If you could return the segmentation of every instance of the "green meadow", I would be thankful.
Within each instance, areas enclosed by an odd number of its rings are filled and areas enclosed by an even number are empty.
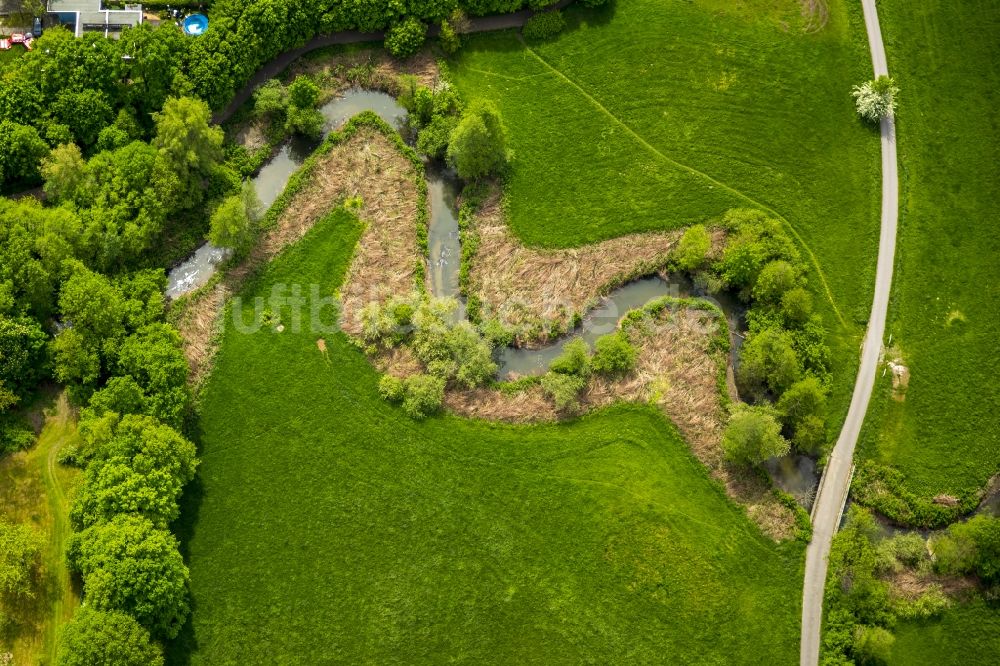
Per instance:
[[[765,538],[698,463],[675,430],[654,408],[622,406],[563,424],[516,427],[443,416],[415,422],[377,396],[377,373],[343,334],[325,334],[326,353],[317,346],[317,333],[269,328],[248,335],[227,323],[217,364],[201,398],[200,475],[182,513],[194,608],[193,621],[170,650],[174,663],[413,663],[439,661],[506,663],[796,663],[802,546],[796,543],[777,545]],[[316,284],[331,294],[344,275],[361,224],[339,209],[276,259],[243,294],[238,310],[251,320],[253,297],[270,295],[272,284]]]
[[[968,605],[958,606],[947,611],[939,618],[927,621],[902,623],[895,631],[896,640],[892,648],[889,664],[893,666],[913,666],[919,664],[933,664],[937,666],[960,666],[995,663],[1000,652],[1000,612],[980,601]]]
[[[897,117],[901,182],[900,232],[888,331],[894,336],[891,344],[911,373],[904,401],[894,399],[888,376],[878,385],[863,435],[865,456],[901,469],[909,489],[927,499],[940,493],[959,494],[978,490],[1000,469],[1000,392],[997,388],[995,361],[1000,328],[997,304],[1000,299],[1000,241],[996,232],[996,194],[1000,176],[1000,130],[996,110],[1000,104],[1000,60],[996,57],[1000,35],[1000,6],[988,0],[965,2],[886,0],[878,4],[891,68],[901,90]]]

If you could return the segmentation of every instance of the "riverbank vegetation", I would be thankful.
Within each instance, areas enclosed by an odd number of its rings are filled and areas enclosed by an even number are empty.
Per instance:
[[[195,664],[230,659],[244,661],[322,658],[333,644],[344,659],[420,659],[428,655],[460,655],[485,661],[575,657],[580,660],[658,659],[666,648],[679,660],[794,661],[799,611],[786,601],[797,596],[802,546],[793,542],[778,546],[757,531],[739,508],[729,502],[663,417],[643,406],[620,407],[566,424],[519,427],[444,416],[414,420],[378,395],[379,375],[343,333],[330,333],[319,347],[315,332],[270,326],[248,336],[227,323],[215,367],[202,396],[201,485],[192,509],[180,513],[189,545],[194,617],[170,654]],[[241,294],[246,305],[278,284],[319,284],[326,294],[338,288],[363,228],[350,213],[337,209],[281,255]],[[281,321],[291,321],[290,312],[275,311]],[[328,543],[352,544],[330,552]],[[250,627],[257,639],[244,640]],[[314,584],[321,568],[324,584]]]
[[[902,655],[913,656],[914,633],[952,624],[957,617],[977,615],[996,602],[1000,588],[1000,518],[979,516],[927,537],[917,532],[887,535],[866,509],[855,506],[850,509],[847,524],[834,538],[824,605],[823,664],[859,663],[863,664],[928,663],[929,655],[925,654],[915,661],[907,661]],[[995,640],[985,638],[936,663],[983,663],[974,655],[985,655]],[[993,619],[984,618],[984,626],[969,625],[960,632],[974,634],[991,625]],[[897,626],[902,640],[898,650],[895,644]]]
[[[885,355],[890,364],[877,384],[862,435],[860,453],[867,461],[869,482],[854,490],[867,504],[900,524],[938,527],[975,508],[990,478],[1000,471],[1000,427],[995,417],[1000,405],[993,368],[1000,320],[996,315],[1000,281],[998,236],[980,222],[993,216],[995,184],[1000,174],[995,156],[1000,148],[1000,132],[995,121],[1000,75],[994,47],[1000,37],[1000,13],[991,2],[972,2],[956,7],[944,2],[913,3],[888,1],[879,6],[890,66],[901,88],[897,121],[902,184],[897,269],[887,331],[893,337]]]

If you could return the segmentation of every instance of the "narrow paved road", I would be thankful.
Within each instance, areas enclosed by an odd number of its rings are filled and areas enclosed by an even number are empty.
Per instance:
[[[882,173],[882,195],[881,228],[875,288],[868,328],[863,344],[861,361],[848,414],[821,481],[813,512],[813,538],[807,549],[803,594],[800,666],[814,666],[818,665],[821,634],[823,596],[832,539],[837,530],[850,485],[854,450],[872,392],[881,353],[893,268],[898,212],[898,183],[895,128],[893,119],[883,119],[881,123]],[[862,0],[865,21],[875,76],[888,75],[887,63],[874,0]]]

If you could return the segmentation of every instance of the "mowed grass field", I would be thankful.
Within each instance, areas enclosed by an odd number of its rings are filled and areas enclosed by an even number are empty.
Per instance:
[[[903,402],[893,398],[889,378],[883,378],[873,399],[864,435],[864,454],[902,470],[911,489],[924,496],[977,490],[1000,469],[1000,394],[995,367],[1000,327],[1000,237],[997,232],[997,191],[1000,186],[1000,57],[1000,5],[990,0],[972,0],[967,2],[884,0],[878,5],[891,69],[901,89],[897,121],[901,182],[900,231],[889,330],[911,376]]]
[[[876,131],[857,120],[849,90],[872,75],[860,4],[843,0],[828,1],[829,19],[822,29],[810,31],[798,0],[750,0],[738,4],[716,0],[619,0],[610,8],[591,10],[573,6],[566,10],[568,29],[542,44],[525,44],[516,31],[472,35],[450,65],[453,80],[466,99],[487,98],[496,102],[508,127],[515,157],[504,189],[510,227],[526,244],[542,246],[576,246],[632,232],[678,227],[704,221],[732,207],[756,207],[782,218],[798,237],[805,256],[815,268],[809,278],[828,328],[834,355],[834,380],[830,437],[835,437],[848,403],[856,369],[861,331],[870,311],[879,228],[879,139]]]
[[[211,664],[431,663],[634,663],[791,664],[797,661],[802,546],[795,543],[776,545],[762,535],[707,475],[670,424],[650,407],[620,407],[566,424],[516,427],[439,416],[418,423],[377,396],[377,375],[363,355],[340,334],[295,333],[285,311],[286,331],[243,334],[227,323],[216,367],[201,401],[201,467],[182,515],[194,607],[193,622],[170,651],[174,663]],[[248,321],[253,296],[269,294],[273,284],[316,284],[331,294],[343,276],[361,225],[339,210],[278,258],[243,297]],[[316,346],[322,334],[327,352]]]
[[[924,622],[903,623],[895,629],[896,640],[891,652],[890,666],[916,666],[924,664],[932,664],[936,666],[965,666],[995,664],[1000,653],[1000,612],[996,609],[978,601],[970,605],[957,606],[945,612],[940,618]]]

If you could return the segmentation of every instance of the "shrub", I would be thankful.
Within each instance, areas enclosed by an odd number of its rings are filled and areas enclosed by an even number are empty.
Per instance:
[[[445,20],[440,22],[439,40],[443,51],[447,54],[452,54],[458,51],[461,46],[461,39],[458,33],[449,21]]]
[[[896,107],[896,101],[895,97],[899,91],[896,87],[893,79],[887,76],[880,76],[875,79],[854,87],[851,94],[855,98],[857,111],[862,118],[870,122],[878,122],[885,117],[893,117]]]
[[[288,98],[291,106],[301,109],[314,108],[318,102],[320,91],[319,86],[310,78],[299,74],[288,87]]]
[[[214,245],[218,247],[237,249],[243,247],[250,240],[250,219],[240,195],[232,195],[223,200],[211,215],[208,237],[209,241]]]
[[[737,464],[758,464],[768,459],[785,455],[789,450],[789,444],[781,435],[781,428],[771,408],[744,405],[740,405],[732,414],[722,437],[722,447],[727,460]]]
[[[891,632],[883,627],[873,626],[859,626],[856,630],[852,654],[859,665],[877,665],[889,663],[892,648],[895,638]]]
[[[636,363],[637,351],[623,332],[618,332],[596,339],[594,353],[591,359],[591,367],[593,371],[602,374],[616,374],[625,373],[633,369]]]
[[[781,299],[781,311],[787,321],[791,324],[796,326],[800,326],[807,322],[810,318],[812,313],[812,296],[804,287],[796,287],[784,293]]]
[[[774,304],[779,302],[784,293],[796,286],[798,278],[798,272],[790,263],[784,260],[777,260],[769,263],[762,269],[753,287],[753,298],[764,303]]]
[[[91,666],[95,664],[113,664],[117,666],[163,666],[163,657],[159,647],[151,642],[149,633],[128,614],[116,611],[104,612],[83,604],[74,614],[72,619],[63,630],[59,641],[58,664],[62,666]]]
[[[499,173],[505,168],[511,157],[507,144],[507,132],[496,106],[491,102],[480,100],[468,108],[450,136],[447,152],[447,157],[461,178],[468,180]]]
[[[590,373],[590,351],[586,342],[579,337],[564,344],[560,355],[551,361],[549,369],[555,373],[585,377]]]
[[[385,400],[391,402],[401,402],[404,397],[404,389],[403,380],[393,375],[384,375],[379,379],[378,389],[380,396]]]
[[[523,28],[523,34],[525,38],[530,41],[541,41],[554,36],[563,30],[565,26],[565,21],[560,11],[555,10],[538,14],[530,18],[525,24]]]
[[[590,8],[595,8],[603,6],[608,4],[609,0],[581,0],[583,5]]]
[[[41,562],[41,555],[44,542],[43,536],[34,528],[25,524],[10,524],[0,518],[0,602],[24,600],[34,596],[33,583]],[[4,611],[0,607],[0,615]]]
[[[419,306],[413,317],[415,329],[412,347],[418,359],[425,364],[429,372],[445,380],[454,379],[470,389],[488,381],[496,372],[497,367],[492,358],[492,347],[468,321],[462,321],[456,324],[451,321],[456,303],[451,299],[433,299]]]
[[[386,32],[384,43],[386,50],[395,57],[405,59],[417,53],[423,45],[426,36],[427,26],[417,18],[410,16],[392,25]]]
[[[913,601],[901,601],[897,606],[897,614],[901,619],[914,620],[925,620],[939,615],[951,606],[951,601],[944,593],[940,586],[934,585],[926,592]]]
[[[557,409],[563,412],[574,412],[580,410],[579,395],[586,385],[586,378],[573,374],[566,374],[550,371],[541,378],[541,386],[546,395],[552,399]]]
[[[827,442],[826,428],[824,419],[814,415],[809,415],[799,421],[793,431],[792,440],[797,450],[811,454],[820,454],[824,449]]]
[[[728,286],[743,290],[741,295],[746,296],[748,290],[754,286],[760,272],[768,262],[778,259],[786,260],[794,266],[800,262],[799,252],[783,230],[779,221],[768,218],[758,211],[750,209],[732,209],[723,216],[722,224],[734,232],[730,236],[718,267],[720,275]]]
[[[814,375],[808,375],[803,379],[790,386],[782,395],[777,404],[777,408],[785,425],[794,431],[803,420],[811,416],[825,417],[826,409],[826,389]]]
[[[703,225],[693,225],[687,229],[681,238],[673,257],[677,268],[684,271],[694,271],[704,264],[711,246],[711,238],[709,233]]]
[[[280,82],[276,79],[270,79],[254,91],[253,95],[255,112],[260,115],[278,115],[286,112],[288,105],[288,92]]]
[[[441,159],[445,157],[448,147],[449,137],[459,122],[455,116],[447,116],[435,115],[429,124],[419,131],[417,141],[417,147],[418,151],[434,159]]]
[[[287,132],[298,134],[305,137],[313,139],[317,139],[322,136],[325,122],[325,120],[321,112],[317,109],[309,107],[305,108],[290,106],[287,113],[285,128]]]
[[[435,376],[426,374],[419,374],[407,378],[403,383],[404,395],[402,405],[405,412],[413,418],[423,418],[438,411],[443,403],[445,384],[445,380]]]
[[[787,332],[779,329],[766,329],[751,336],[741,349],[738,376],[742,384],[754,395],[759,398],[768,390],[778,396],[789,388],[801,375],[801,363],[793,346],[792,336]]]

